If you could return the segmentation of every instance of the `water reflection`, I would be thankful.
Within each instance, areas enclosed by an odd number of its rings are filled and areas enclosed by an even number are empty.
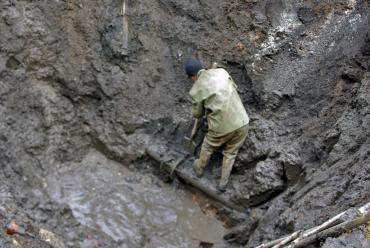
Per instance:
[[[225,231],[221,223],[212,216],[208,216],[204,214],[186,191],[175,189],[163,183],[157,178],[149,174],[143,174],[130,171],[121,165],[107,159],[97,151],[92,150],[81,163],[76,163],[64,166],[49,177],[50,194],[57,202],[69,204],[76,218],[84,225],[104,231],[114,239],[128,241],[140,247],[187,247],[198,247],[201,241],[215,243],[214,247],[224,247],[222,237]]]

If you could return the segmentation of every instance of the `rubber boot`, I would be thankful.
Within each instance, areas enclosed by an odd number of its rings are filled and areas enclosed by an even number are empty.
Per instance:
[[[201,150],[199,158],[195,160],[193,166],[195,173],[197,177],[201,177],[204,173],[204,169],[207,165],[208,164],[212,154],[212,152]]]
[[[235,161],[235,158],[231,159],[224,157],[223,160],[221,176],[221,179],[219,184],[217,187],[217,188],[220,192],[224,192],[226,191],[226,187],[228,183],[232,168]]]

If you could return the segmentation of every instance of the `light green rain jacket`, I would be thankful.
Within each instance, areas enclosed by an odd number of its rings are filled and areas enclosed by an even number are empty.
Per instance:
[[[202,70],[198,72],[198,78],[195,82],[189,93],[192,99],[192,113],[195,118],[201,118],[205,109],[207,109],[208,132],[214,135],[219,136],[229,133],[249,123],[249,118],[237,92],[237,87],[233,80],[226,70],[220,68],[216,69]]]

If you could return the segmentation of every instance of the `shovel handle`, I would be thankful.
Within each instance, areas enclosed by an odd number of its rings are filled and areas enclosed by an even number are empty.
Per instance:
[[[195,119],[193,129],[192,127],[191,137],[190,135],[190,140],[192,140],[195,135],[196,131],[197,131],[199,119]]]

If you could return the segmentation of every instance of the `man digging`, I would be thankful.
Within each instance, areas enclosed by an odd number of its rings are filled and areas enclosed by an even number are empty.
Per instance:
[[[203,141],[199,157],[193,164],[195,173],[198,177],[202,176],[205,168],[209,161],[213,152],[224,145],[221,179],[217,189],[221,192],[225,191],[232,168],[239,150],[247,137],[249,118],[237,92],[237,87],[233,80],[226,70],[221,68],[205,70],[199,60],[193,58],[186,61],[185,68],[186,73],[194,83],[189,93],[192,99],[192,115],[196,118],[201,118],[206,110],[208,126],[208,131]]]

